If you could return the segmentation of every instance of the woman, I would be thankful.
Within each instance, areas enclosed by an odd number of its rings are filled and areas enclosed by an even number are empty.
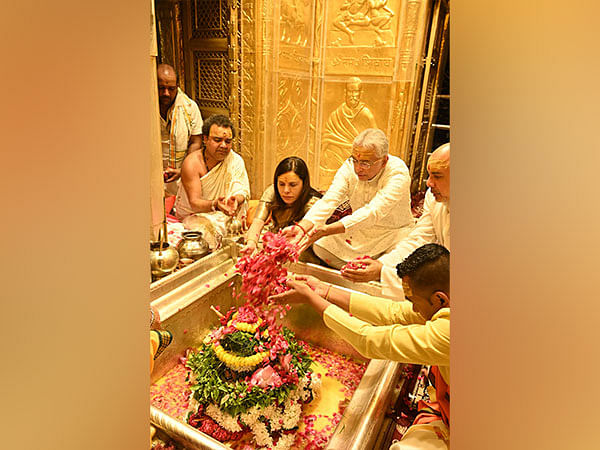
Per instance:
[[[246,236],[246,246],[240,251],[244,254],[252,254],[256,249],[263,226],[271,219],[271,231],[275,232],[300,220],[310,208],[322,195],[310,186],[310,177],[306,163],[299,157],[287,157],[278,164],[274,176],[274,184],[267,187],[261,198],[251,225]]]

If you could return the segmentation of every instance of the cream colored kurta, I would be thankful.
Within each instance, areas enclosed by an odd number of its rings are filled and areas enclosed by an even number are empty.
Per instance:
[[[160,115],[163,170],[168,167],[175,168],[180,168],[189,146],[190,135],[201,135],[203,122],[200,111],[196,103],[185,94],[182,90],[178,88],[178,93],[172,106],[168,111],[166,120]],[[180,180],[165,184],[165,189],[168,195],[176,195]]]
[[[407,235],[414,225],[414,219],[411,213],[410,202],[410,177],[408,169],[400,158],[389,155],[389,159],[383,170],[373,179],[368,181],[360,181],[354,171],[353,164],[348,160],[338,169],[331,186],[324,195],[309,211],[304,218],[316,225],[323,225],[337,207],[345,201],[349,201],[353,211],[351,215],[343,217],[340,221],[347,231],[342,234],[326,236],[314,244],[324,248],[342,260],[349,261],[359,256],[366,255],[376,257],[387,251],[397,242]]]
[[[417,248],[428,243],[438,243],[450,250],[450,215],[448,203],[442,202],[437,202],[432,192],[428,189],[425,196],[423,212],[416,225],[407,237],[399,242],[387,253],[379,258],[383,265],[381,273],[382,295],[399,300],[404,300],[401,279],[397,276],[396,265],[401,262]]]
[[[430,320],[426,321],[412,310],[412,303],[407,301],[399,302],[358,293],[352,293],[350,299],[350,312],[354,317],[335,305],[330,306],[324,311],[323,318],[326,325],[347,341],[363,356],[374,359],[384,359],[414,364],[438,366],[441,374],[447,384],[450,384],[450,308],[441,308]]]

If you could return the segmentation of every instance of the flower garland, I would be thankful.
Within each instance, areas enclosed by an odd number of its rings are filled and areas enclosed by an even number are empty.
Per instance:
[[[297,427],[302,413],[302,405],[320,394],[320,378],[309,370],[312,359],[301,344],[296,341],[293,333],[286,328],[269,332],[269,322],[255,320],[256,327],[253,335],[234,326],[235,321],[250,317],[252,312],[243,306],[235,318],[232,310],[221,320],[224,325],[210,333],[198,352],[188,353],[186,365],[192,372],[194,379],[192,389],[193,402],[200,405],[198,412],[188,415],[188,423],[220,440],[239,439],[247,429],[251,431],[257,444],[271,448],[288,449],[295,439],[286,435]],[[249,356],[240,356],[232,350],[225,350],[224,345],[255,353]],[[245,343],[254,343],[254,348],[248,349]]]

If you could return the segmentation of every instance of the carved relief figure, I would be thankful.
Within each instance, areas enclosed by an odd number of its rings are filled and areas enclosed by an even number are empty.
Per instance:
[[[331,182],[335,173],[352,152],[352,144],[357,135],[366,128],[377,128],[375,117],[368,107],[361,100],[362,93],[361,80],[357,77],[351,77],[346,84],[344,102],[331,113],[326,123],[322,141],[322,152],[319,183],[320,187],[327,187]]]
[[[344,33],[348,36],[350,44],[354,44],[355,29],[360,30],[368,30],[375,31],[377,34],[373,45],[381,46],[390,44],[386,34],[391,35],[390,27],[394,12],[387,6],[388,0],[344,0],[337,15],[332,22],[335,31],[339,31]],[[342,44],[342,38],[338,37],[332,44],[338,46]]]
[[[279,84],[279,99],[280,103],[279,110],[276,117],[277,131],[277,159],[282,159],[293,154],[298,154],[306,146],[307,130],[307,121],[306,112],[308,109],[308,96],[305,92],[300,81],[296,80],[282,79]]]
[[[306,0],[285,0],[281,2],[281,14],[280,18],[281,22],[281,41],[290,44],[305,46],[308,40],[306,27],[307,19],[307,13],[306,9],[307,5]]]

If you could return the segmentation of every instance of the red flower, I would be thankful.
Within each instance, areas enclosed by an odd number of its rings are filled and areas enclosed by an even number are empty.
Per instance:
[[[269,365],[264,367],[256,370],[253,374],[250,381],[250,386],[257,386],[262,388],[273,387],[277,387],[281,386],[282,382],[281,378],[277,372]]]
[[[288,354],[282,357],[280,355],[280,362],[283,368],[286,372],[289,372],[290,368],[291,358],[292,360],[292,355],[290,354]]]

